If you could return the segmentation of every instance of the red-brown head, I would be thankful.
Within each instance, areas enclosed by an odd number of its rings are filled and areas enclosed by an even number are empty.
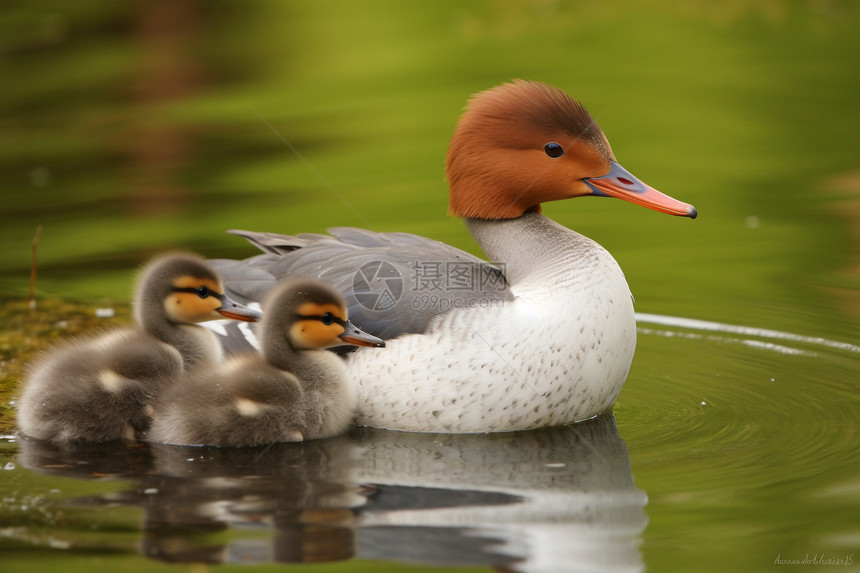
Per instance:
[[[446,173],[450,189],[450,212],[454,215],[472,218],[493,219],[516,218],[527,212],[541,211],[539,203],[588,195],[615,196],[662,212],[695,218],[696,212],[692,206],[669,197],[644,184],[618,165],[608,142],[599,126],[582,105],[557,88],[540,83],[516,80],[474,95],[455,130],[447,156]]]

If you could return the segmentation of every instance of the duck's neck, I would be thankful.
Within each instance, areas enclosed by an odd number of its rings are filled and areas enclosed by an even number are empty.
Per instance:
[[[139,317],[139,323],[146,331],[157,339],[177,349],[183,358],[183,363],[186,368],[217,361],[220,356],[220,346],[217,340],[211,332],[201,326],[188,324],[175,324],[162,317],[151,317]]]
[[[553,285],[555,281],[564,280],[577,274],[577,271],[593,265],[595,257],[612,257],[595,242],[569,229],[538,213],[527,213],[518,218],[497,220],[465,219],[467,227],[491,262],[501,266],[510,286],[534,282],[544,285]]]
[[[277,340],[265,336],[262,350],[263,354],[268,362],[277,368],[291,373],[304,382],[318,379],[323,371],[320,361],[324,359],[328,352],[321,350],[296,350],[285,339]]]

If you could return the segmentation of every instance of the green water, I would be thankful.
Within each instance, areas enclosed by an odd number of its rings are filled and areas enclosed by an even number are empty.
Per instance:
[[[448,139],[468,95],[515,77],[546,81],[582,100],[604,129],[621,164],[649,184],[698,208],[697,221],[673,218],[616,201],[588,199],[545,205],[547,215],[605,245],[624,268],[640,311],[797,334],[803,341],[641,322],[636,358],[612,419],[574,429],[468,439],[361,432],[325,444],[268,452],[264,480],[252,460],[200,452],[205,468],[164,450],[43,451],[11,439],[0,443],[0,544],[4,570],[158,570],[169,560],[200,563],[297,561],[301,555],[343,560],[307,567],[308,571],[424,570],[458,565],[552,571],[619,567],[657,571],[758,571],[822,567],[778,561],[852,558],[854,570],[860,560],[860,442],[858,438],[860,353],[811,339],[860,344],[860,34],[860,4],[848,1],[689,2],[652,0],[583,3],[563,2],[50,2],[5,2],[0,13],[0,240],[0,292],[5,299],[27,296],[34,229],[42,223],[36,294],[112,305],[126,303],[135,268],[150,254],[171,247],[191,248],[208,256],[243,257],[255,252],[224,229],[319,232],[339,224],[418,233],[475,251],[476,247],[460,222],[447,218],[443,162]],[[169,492],[192,491],[222,483],[218,492],[171,513]],[[280,482],[301,484],[301,498]],[[286,556],[271,548],[302,546]]]

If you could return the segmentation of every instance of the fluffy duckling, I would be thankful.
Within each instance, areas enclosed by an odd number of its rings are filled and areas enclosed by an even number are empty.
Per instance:
[[[212,333],[196,323],[225,317],[243,321],[257,321],[262,314],[235,302],[226,296],[219,275],[201,258],[191,254],[175,253],[155,259],[144,267],[136,290],[134,312],[137,326],[109,331],[101,335],[61,344],[43,356],[30,370],[18,407],[18,426],[26,436],[55,441],[132,439],[148,425],[148,404],[166,384],[180,375],[185,369],[219,361],[221,356],[220,344]]]
[[[348,321],[346,305],[342,297],[326,284],[310,280],[286,280],[273,290],[263,306],[264,316],[257,330],[262,354],[253,353],[234,357],[216,368],[207,368],[190,372],[161,396],[155,405],[152,425],[146,436],[149,441],[190,445],[249,446],[329,437],[342,432],[351,424],[357,402],[357,389],[344,375],[345,365],[336,355],[323,349],[345,344],[361,346],[384,347],[383,341],[358,329]]]

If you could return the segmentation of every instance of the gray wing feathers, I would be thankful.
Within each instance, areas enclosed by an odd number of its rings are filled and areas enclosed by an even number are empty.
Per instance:
[[[494,266],[466,252],[441,242],[407,233],[379,233],[351,227],[338,227],[327,230],[331,235],[303,234],[294,236],[233,230],[228,232],[244,237],[264,253],[241,261],[221,259],[210,261],[221,273],[229,294],[242,302],[255,301],[260,302],[279,279],[287,277],[315,278],[330,282],[344,297],[349,307],[350,319],[361,328],[383,338],[392,338],[404,333],[424,332],[434,317],[448,310],[473,304],[475,300],[491,296],[498,300],[510,300],[511,296],[501,271]],[[446,288],[445,276],[438,277],[435,282],[428,282],[425,275],[426,269],[444,273],[452,265],[459,265],[483,278],[481,284],[469,285]],[[493,286],[491,292],[487,292],[487,282]],[[384,296],[375,294],[384,291]]]

